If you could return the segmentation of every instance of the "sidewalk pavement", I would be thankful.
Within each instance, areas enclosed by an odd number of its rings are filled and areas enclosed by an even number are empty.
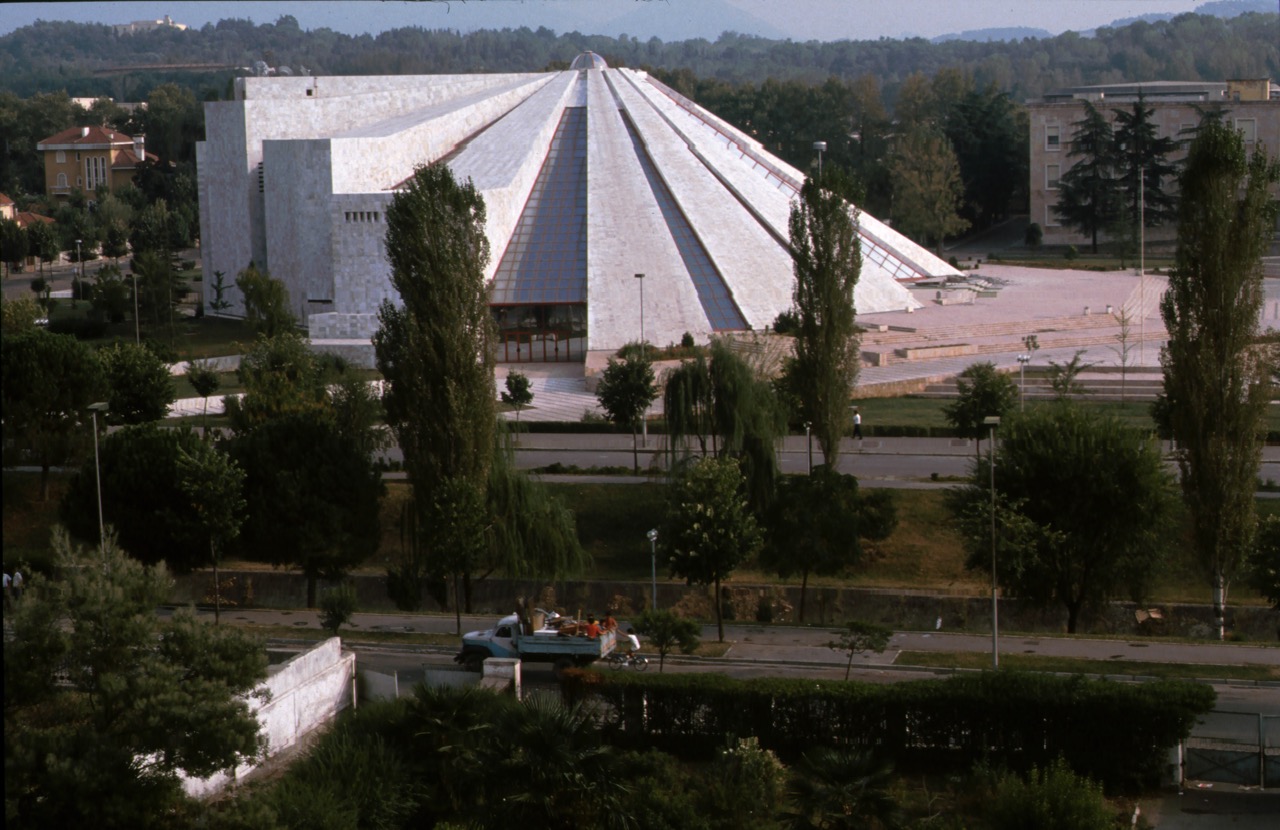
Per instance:
[[[1218,665],[1254,664],[1280,666],[1280,647],[1223,643],[1174,643],[1140,640],[1101,640],[1011,634],[1000,637],[1001,652],[1085,659]],[[844,667],[848,654],[833,650],[826,645],[836,637],[836,626],[802,626],[728,623],[725,627],[726,639],[731,644],[724,658],[798,666]],[[991,652],[991,635],[942,632],[895,632],[885,653],[861,655],[854,662],[854,666],[889,667],[902,651]],[[366,612],[354,614],[351,624],[339,633],[346,641],[359,642],[362,631],[455,634],[455,617],[450,614],[415,614]],[[224,622],[319,629],[319,612],[313,609],[252,609],[230,608],[222,611]],[[495,616],[462,615],[463,632],[491,627],[496,620]],[[704,625],[701,636],[704,641],[714,641],[717,636],[715,625]],[[212,617],[212,609],[202,608],[197,612],[203,619]],[[619,620],[625,630],[627,620]]]

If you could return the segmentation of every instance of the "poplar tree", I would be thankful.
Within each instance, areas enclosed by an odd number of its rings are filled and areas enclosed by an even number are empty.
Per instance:
[[[820,181],[807,178],[801,189],[799,200],[792,204],[789,223],[791,253],[795,278],[793,300],[799,320],[795,343],[795,355],[786,368],[788,385],[800,402],[802,417],[812,426],[827,465],[834,466],[839,454],[839,441],[849,426],[851,394],[858,375],[860,354],[855,322],[854,290],[862,267],[857,208],[851,204],[852,184],[837,170],[829,170]]]
[[[486,212],[483,200],[471,182],[458,183],[447,165],[420,166],[393,198],[387,210],[386,250],[391,267],[391,281],[402,303],[383,302],[379,312],[380,328],[372,338],[378,367],[386,381],[384,400],[387,420],[401,448],[421,519],[417,526],[429,529],[426,540],[437,575],[460,578],[466,586],[477,564],[475,556],[459,556],[446,550],[449,539],[457,539],[464,528],[441,525],[450,517],[463,518],[462,502],[481,505],[493,457],[497,397],[493,377],[494,328],[488,306],[484,275],[490,247],[484,232]],[[482,543],[471,548],[477,557],[485,550]]]
[[[1263,294],[1261,258],[1266,251],[1275,227],[1277,207],[1267,189],[1280,179],[1280,167],[1259,143],[1248,155],[1241,134],[1214,118],[1203,119],[1180,178],[1179,230],[1175,263],[1160,309],[1170,338],[1161,355],[1171,431],[1178,444],[1183,493],[1191,522],[1192,544],[1211,586],[1218,636],[1225,637],[1225,607],[1228,589],[1251,545],[1255,524],[1254,490],[1261,457],[1260,435],[1268,399],[1270,367],[1256,341]]]

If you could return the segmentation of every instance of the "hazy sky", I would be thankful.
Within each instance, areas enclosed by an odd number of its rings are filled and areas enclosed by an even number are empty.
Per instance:
[[[467,30],[526,26],[616,36],[625,33],[643,40],[657,36],[666,41],[696,37],[715,38],[725,29],[768,37],[823,40],[928,37],[982,28],[1019,26],[1045,29],[1055,34],[1068,30],[1088,30],[1115,20],[1150,13],[1178,13],[1192,11],[1205,0],[433,0],[429,2],[402,2],[398,0],[316,0],[312,2],[0,2],[0,35],[42,19],[113,24],[171,16],[173,20],[196,28],[229,16],[269,24],[283,15],[293,15],[304,29],[328,28],[348,34],[374,33],[403,26]]]

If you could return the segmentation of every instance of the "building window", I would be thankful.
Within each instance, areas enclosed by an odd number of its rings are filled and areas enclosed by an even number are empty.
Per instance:
[[[64,150],[60,150],[56,152],[55,162],[59,164],[62,164],[66,162],[66,154]]]
[[[77,162],[81,161],[81,153],[77,151],[76,156],[76,160]]]
[[[1056,125],[1046,125],[1046,130],[1045,147],[1046,151],[1060,151],[1060,126]]]
[[[1257,136],[1257,128],[1256,119],[1241,119],[1239,118],[1235,120],[1235,127],[1242,135],[1244,143],[1249,144],[1256,142]]]
[[[1059,186],[1060,174],[1060,165],[1056,164],[1051,164],[1046,166],[1045,181],[1045,188],[1048,190],[1057,190]]]
[[[57,175],[56,188],[64,189],[68,187],[68,181],[66,173],[58,173]]]
[[[1197,125],[1193,123],[1180,123],[1178,134],[1179,146],[1182,151],[1188,151],[1192,141],[1196,133]]]
[[[264,163],[260,161],[257,166],[257,178],[258,192],[261,194],[265,192],[265,180]]]
[[[1044,227],[1061,227],[1060,222],[1052,204],[1046,204],[1045,209],[1045,216]]]

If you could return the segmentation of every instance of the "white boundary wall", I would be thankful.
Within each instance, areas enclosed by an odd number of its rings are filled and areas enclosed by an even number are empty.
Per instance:
[[[257,689],[269,691],[270,699],[250,698],[250,706],[257,716],[266,740],[266,757],[272,756],[293,745],[314,729],[334,719],[339,712],[353,703],[353,684],[356,668],[356,655],[352,652],[342,652],[340,638],[333,637],[292,658],[266,679]],[[252,771],[260,761],[237,766],[229,772],[217,773],[207,779],[183,778],[183,785],[187,795],[201,797],[213,794]]]

